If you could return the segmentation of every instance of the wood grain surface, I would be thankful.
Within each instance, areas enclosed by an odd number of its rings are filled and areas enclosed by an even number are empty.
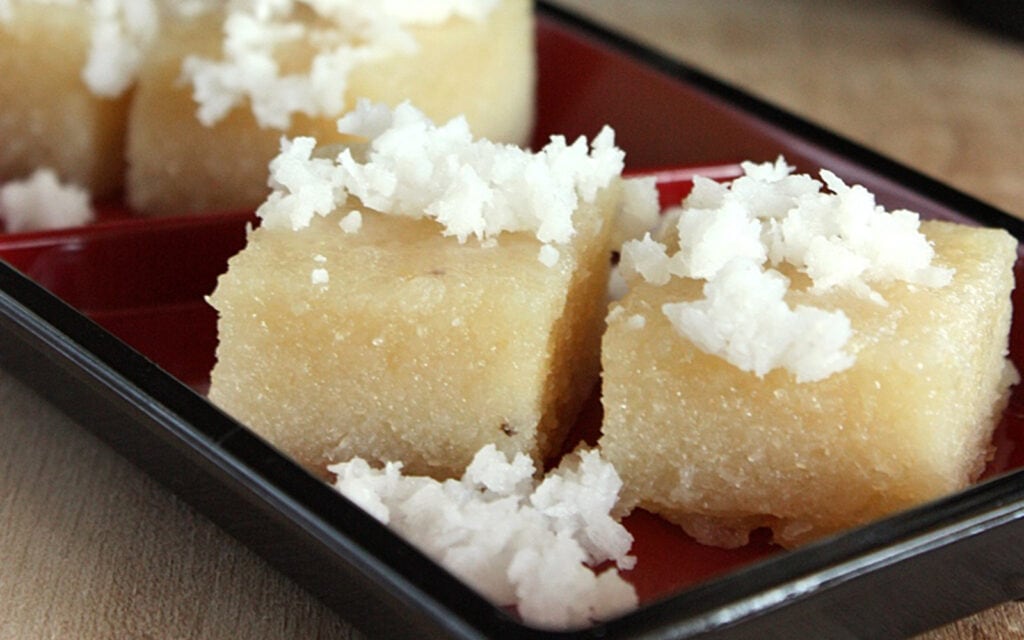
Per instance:
[[[43,638],[124,639],[361,638],[349,625],[0,370],[0,639]],[[1021,217],[1024,212],[1024,44],[966,23],[944,3],[919,1],[791,0],[758,3],[723,0],[561,0],[563,4],[589,14],[638,39]],[[929,640],[1024,638],[1024,604],[1010,603],[925,634]]]

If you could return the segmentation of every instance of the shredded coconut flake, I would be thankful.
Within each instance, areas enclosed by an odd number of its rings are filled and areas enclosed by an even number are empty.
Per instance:
[[[353,210],[344,217],[339,223],[339,225],[344,232],[349,234],[358,232],[361,228],[362,224],[362,215],[360,211]]]
[[[121,95],[133,84],[144,55],[160,29],[158,11],[153,0],[93,0],[93,23],[89,56],[82,73],[83,80],[95,94],[106,97],[115,97]]]
[[[385,523],[500,606],[515,605],[523,619],[532,624],[554,628],[579,626],[635,608],[638,596],[613,567],[597,575],[591,567],[613,560],[619,569],[631,569],[636,559],[628,555],[633,536],[611,515],[622,483],[614,468],[595,451],[585,451],[566,457],[560,466],[539,482],[534,479],[535,468],[528,457],[519,453],[510,461],[491,444],[479,451],[461,479],[441,482],[425,477],[403,476],[399,462],[374,470],[361,458],[329,467],[336,476],[336,488],[376,518]]]
[[[646,325],[646,318],[642,315],[638,314],[634,314],[629,317],[626,322],[627,327],[633,330],[639,330],[643,329]]]
[[[620,268],[625,280],[640,278],[655,285],[664,285],[673,277],[705,279],[704,300],[667,304],[663,310],[678,331],[701,349],[720,356],[740,368],[762,376],[774,368],[788,368],[799,381],[819,380],[853,365],[854,358],[843,350],[852,332],[848,318],[841,311],[829,312],[807,306],[790,309],[784,300],[790,282],[772,268],[786,262],[811,277],[810,291],[818,295],[841,287],[882,305],[886,301],[869,286],[873,282],[903,281],[913,286],[942,287],[950,282],[954,270],[933,266],[934,249],[919,229],[919,215],[903,210],[888,212],[876,204],[873,195],[860,185],[849,186],[828,170],[821,171],[822,182],[802,173],[796,175],[781,157],[774,163],[743,163],[744,175],[728,184],[698,177],[682,207],[667,214],[679,248],[670,256],[667,245],[649,236],[624,243]]]
[[[554,247],[548,244],[546,244],[541,246],[538,255],[538,260],[547,267],[552,268],[558,263],[560,256],[559,251]]]
[[[9,233],[62,228],[83,225],[95,219],[95,213],[92,208],[88,191],[75,185],[61,183],[53,169],[37,169],[29,179],[9,182],[0,187],[0,217]]]
[[[315,117],[337,115],[343,110],[349,74],[359,65],[398,54],[413,54],[418,44],[406,28],[411,25],[438,25],[454,17],[484,21],[499,0],[436,0],[368,2],[361,0],[233,0],[223,26],[224,38],[220,60],[190,55],[184,62],[181,75],[193,85],[198,119],[209,127],[221,120],[234,108],[247,100],[260,126],[282,130],[289,126],[292,115],[300,113]],[[299,42],[310,44],[316,49],[308,68],[295,73],[284,73],[275,56],[279,47]]]
[[[663,311],[677,329],[703,351],[719,356],[761,377],[774,368],[785,368],[793,372],[798,382],[818,380],[852,366],[854,358],[842,351],[852,333],[848,317],[841,312],[830,312],[807,306],[791,309],[784,300],[789,282],[775,270],[764,270],[749,260],[737,259],[727,264],[716,277],[706,283],[702,301],[664,304]]]
[[[642,239],[628,241],[623,246],[619,266],[619,274],[627,283],[630,278],[638,276],[651,283],[660,286],[669,282],[673,273],[672,262],[667,253],[667,245],[654,240],[648,232]]]
[[[311,276],[311,283],[317,285],[325,285],[329,283],[329,274],[327,269],[321,268],[312,269]]]
[[[408,102],[393,109],[360,100],[356,110],[338,121],[339,131],[366,139],[366,145],[343,149],[332,159],[314,153],[315,141],[309,137],[282,141],[281,153],[270,163],[272,193],[257,213],[268,227],[302,229],[316,216],[326,216],[352,196],[368,208],[394,215],[434,219],[443,226],[445,234],[464,242],[473,237],[486,242],[502,232],[532,231],[543,244],[567,244],[574,234],[573,214],[581,202],[593,202],[599,190],[608,186],[622,172],[624,153],[614,145],[614,132],[606,126],[589,145],[582,136],[571,144],[556,136],[536,154],[514,146],[473,139],[465,119],[458,117],[438,127]],[[549,260],[554,254],[544,249],[540,259]]]
[[[615,220],[613,228],[612,247],[620,247],[625,242],[642,236],[657,225],[660,209],[656,184],[656,178],[651,177],[623,179],[623,204]]]
[[[822,292],[835,288],[849,288],[880,303],[884,303],[880,296],[869,288],[869,282],[898,280],[928,287],[942,287],[951,281],[953,270],[931,266],[935,250],[919,230],[919,214],[904,210],[888,212],[875,203],[874,196],[861,185],[849,186],[831,172],[823,169],[821,176],[831,193],[804,194],[799,200],[796,207],[768,232],[773,262],[785,261],[803,269],[813,280],[813,290]]]

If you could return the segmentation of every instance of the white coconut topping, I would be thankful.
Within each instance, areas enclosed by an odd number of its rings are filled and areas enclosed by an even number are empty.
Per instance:
[[[579,626],[632,609],[637,605],[637,594],[613,567],[597,575],[591,567],[613,560],[619,569],[631,568],[636,559],[628,555],[633,537],[611,514],[622,483],[614,468],[595,451],[585,451],[568,456],[540,482],[534,479],[535,468],[528,457],[518,453],[511,462],[491,444],[479,451],[461,479],[439,482],[427,477],[402,476],[399,462],[374,470],[361,458],[328,467],[336,476],[336,488],[376,518],[385,523],[499,606],[515,605],[525,622],[554,629]]]
[[[719,356],[761,377],[774,368],[784,368],[794,373],[798,382],[818,380],[850,367],[855,359],[843,350],[852,333],[849,320],[841,311],[831,312],[808,306],[789,307],[784,299],[789,283],[778,271],[762,269],[753,261],[738,259],[729,262],[704,287],[704,299],[694,302],[671,303],[663,306],[663,312],[677,329],[703,351]]]
[[[90,204],[90,195],[84,188],[70,184],[62,184],[53,170],[45,168],[36,170],[29,179],[8,182],[0,187],[0,217],[8,233],[62,228],[83,225],[95,219],[95,213]]]
[[[821,170],[822,181],[797,173],[781,158],[774,163],[743,163],[744,176],[726,184],[698,177],[682,207],[667,214],[668,227],[659,238],[677,242],[679,250],[669,256],[667,245],[650,235],[624,244],[620,269],[625,279],[640,278],[660,287],[674,277],[705,279],[704,300],[666,304],[663,310],[678,331],[704,351],[718,355],[740,368],[761,376],[778,367],[790,370],[799,381],[819,380],[853,365],[854,358],[843,350],[852,334],[849,320],[842,311],[828,312],[806,306],[790,309],[784,299],[790,282],[772,267],[787,263],[811,277],[810,292],[818,295],[840,287],[884,306],[885,301],[869,283],[899,281],[932,288],[948,285],[954,270],[933,266],[934,249],[919,229],[919,215],[903,210],[888,212],[875,203],[874,196],[862,186],[848,186],[832,172]]]
[[[536,154],[515,146],[473,139],[465,119],[460,117],[437,127],[424,114],[406,102],[393,109],[360,100],[356,110],[339,120],[339,131],[364,139],[366,144],[344,148],[332,158],[323,156],[312,137],[283,140],[280,154],[270,163],[270,185],[274,190],[257,212],[266,227],[300,229],[309,225],[314,216],[327,216],[353,196],[368,208],[393,215],[433,219],[441,224],[444,234],[465,242],[471,237],[485,242],[504,232],[532,232],[545,246],[569,243],[575,232],[572,216],[581,202],[593,203],[598,193],[622,173],[624,153],[614,145],[614,132],[606,126],[589,145],[583,136],[569,145],[563,137],[556,136]],[[655,189],[647,180],[624,192],[624,207],[630,212],[620,218],[649,220],[657,208],[649,194]],[[542,249],[538,258],[547,265],[558,261],[556,248]]]
[[[546,244],[541,246],[538,255],[538,260],[547,267],[553,267],[558,263],[560,256],[560,252],[554,247],[548,244]]]
[[[623,181],[623,205],[617,216],[613,227],[612,246],[618,249],[626,241],[640,237],[657,225],[660,207],[655,176],[627,179]]]
[[[500,0],[390,0],[382,2],[367,2],[363,0],[234,0],[229,7],[223,26],[224,36],[220,60],[191,56],[184,61],[183,77],[193,85],[198,119],[209,127],[222,119],[232,110],[247,100],[260,126],[282,130],[287,128],[294,113],[329,117],[339,114],[344,107],[348,78],[353,69],[366,63],[399,54],[413,54],[418,44],[405,27],[412,25],[437,25],[455,17],[480,21],[485,19]],[[294,73],[284,73],[276,56],[280,47],[299,42],[310,44],[316,49],[308,68]]]
[[[154,0],[92,0],[93,20],[90,52],[82,74],[83,80],[96,95],[107,97],[118,97],[133,84],[145,53],[159,31],[159,14]]]

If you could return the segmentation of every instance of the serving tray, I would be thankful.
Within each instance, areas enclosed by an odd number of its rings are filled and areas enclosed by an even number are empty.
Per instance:
[[[507,611],[490,605],[389,531],[206,402],[203,396],[215,346],[214,313],[203,301],[229,256],[241,248],[250,213],[216,213],[190,218],[135,220],[115,204],[93,226],[56,232],[0,235],[0,365],[23,379],[373,637],[537,638],[698,637],[730,638],[906,636],[1024,593],[1024,553],[1014,544],[1024,513],[1024,476],[1020,473],[1021,399],[1015,394],[999,432],[999,452],[985,482],[963,493],[785,554],[762,541],[733,552],[701,547],[667,524],[641,511],[627,522],[637,536],[638,569],[631,576],[643,599],[640,610],[589,628],[561,633],[528,628]],[[632,172],[655,172],[666,203],[679,201],[693,172],[729,177],[740,159],[771,160],[781,154],[805,172],[828,166],[848,181],[864,184],[889,208],[908,207],[930,217],[1003,227],[1024,238],[1022,222],[764,103],[563,12],[540,5],[537,30],[540,67],[537,145],[553,133],[592,136],[604,123],[613,125]],[[1021,364],[1021,323],[1014,322],[1011,356]]]

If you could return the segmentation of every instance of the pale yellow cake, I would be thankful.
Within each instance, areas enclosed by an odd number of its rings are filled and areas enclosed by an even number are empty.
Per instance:
[[[102,97],[93,92],[81,78],[90,48],[92,25],[92,9],[83,3],[67,6],[32,3],[13,3],[6,18],[0,14],[0,170],[0,181],[28,178],[38,168],[52,168],[63,180],[85,188],[97,198],[113,195],[120,189],[124,168],[124,137],[127,96]]]
[[[1016,243],[1007,232],[925,221],[920,229],[934,245],[936,266],[956,269],[950,284],[936,288],[897,282],[871,284],[888,304],[881,304],[841,289],[818,294],[807,293],[808,278],[784,264],[782,271],[794,281],[785,301],[846,312],[853,329],[846,351],[855,358],[851,366],[819,380],[798,383],[791,372],[777,368],[759,377],[699,348],[677,331],[661,308],[664,304],[701,297],[703,281],[678,277],[661,286],[639,281],[612,310],[603,344],[603,400],[605,415],[600,448],[623,477],[628,500],[680,524],[699,540],[724,547],[744,544],[751,529],[769,526],[777,543],[792,546],[961,489],[984,469],[995,421],[1015,373],[1006,360]]]
[[[443,236],[437,222],[381,215],[364,209],[360,231],[348,235],[338,225],[350,206],[301,230],[259,228],[250,234],[246,250],[233,258],[210,301],[219,311],[219,344],[210,393],[210,399],[311,469],[321,473],[327,464],[357,455],[376,461],[402,461],[409,472],[458,477],[479,448],[491,442],[507,453],[523,451],[542,461],[558,444],[597,378],[604,292],[607,275],[609,215],[616,202],[616,189],[608,189],[595,205],[584,205],[579,212],[580,231],[553,268],[537,260],[540,243],[530,233],[504,234],[495,247]]]
[[[400,461],[408,473],[457,478],[480,448],[491,443],[506,454],[524,452],[541,464],[556,452],[597,380],[614,230],[657,216],[653,181],[622,179],[623,157],[607,127],[593,141],[554,139],[537,153],[472,137],[462,118],[436,126],[410,104],[394,108],[364,102],[339,125],[366,141],[360,145],[319,147],[308,137],[285,143],[269,167],[274,191],[257,212],[262,225],[249,234],[246,248],[232,258],[209,301],[219,313],[217,361],[211,375],[210,399],[313,471],[324,474],[327,465],[357,456],[375,463]]]
[[[197,117],[201,107],[194,98],[194,86],[183,70],[186,59],[219,60],[222,56],[222,14],[208,15],[202,19],[165,24],[141,73],[131,114],[128,147],[127,197],[132,207],[146,216],[256,207],[266,196],[266,164],[276,154],[281,136],[311,135],[324,144],[338,139],[334,121],[362,98],[393,105],[408,99],[438,122],[464,113],[476,134],[499,142],[526,143],[532,129],[535,75],[532,4],[529,0],[503,0],[481,21],[455,16],[438,25],[408,25],[417,50],[357,63],[345,79],[344,102],[333,112],[312,117],[296,112],[284,124],[256,116],[247,97],[222,116]],[[312,47],[293,43],[273,51],[281,73],[305,73],[315,52]]]

